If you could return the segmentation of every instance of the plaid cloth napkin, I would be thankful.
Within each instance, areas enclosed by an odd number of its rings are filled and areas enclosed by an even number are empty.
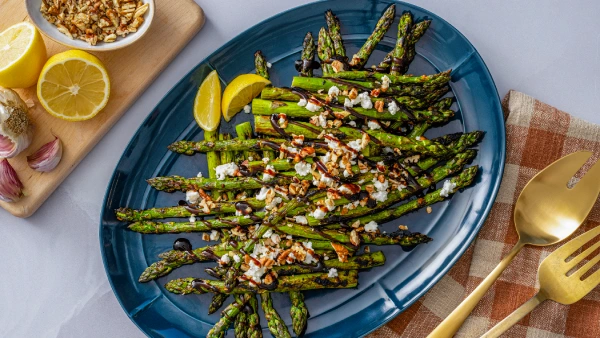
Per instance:
[[[425,337],[478,285],[509,251],[518,240],[513,221],[513,209],[518,196],[525,185],[536,173],[564,155],[581,150],[589,150],[595,153],[581,171],[587,170],[600,156],[600,126],[581,120],[522,93],[511,90],[503,100],[506,123],[507,143],[507,154],[506,165],[500,190],[490,214],[477,239],[455,266],[425,296],[396,318],[370,335],[368,338]],[[561,245],[542,247],[527,246],[518,254],[512,263],[481,301],[458,333],[456,337],[479,337],[535,294],[539,287],[536,279],[538,266],[546,256]],[[503,337],[600,337],[600,286],[580,301],[570,306],[566,306],[547,300],[506,333]],[[600,224],[600,203],[596,203],[587,221],[575,234],[580,234]]]

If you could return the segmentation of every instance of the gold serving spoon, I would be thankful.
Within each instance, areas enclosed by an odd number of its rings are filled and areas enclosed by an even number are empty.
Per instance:
[[[600,269],[586,276],[590,269],[600,261],[600,254],[596,255],[578,269],[570,274],[568,273],[600,247],[600,240],[581,253],[569,260],[566,260],[595,237],[600,236],[600,225],[591,230],[570,241],[549,255],[541,264],[538,271],[538,278],[540,285],[540,290],[536,295],[487,332],[482,338],[498,337],[518,322],[542,302],[548,299],[566,305],[572,304],[578,301],[600,284]]]
[[[546,246],[554,244],[567,238],[579,227],[588,215],[597,199],[600,188],[600,161],[594,165],[578,183],[571,189],[566,186],[572,177],[593,153],[585,151],[580,151],[568,155],[551,164],[531,179],[521,193],[516,203],[514,213],[514,223],[520,239],[508,254],[498,265],[481,283],[428,337],[430,338],[451,337],[456,333],[484,295],[496,280],[525,245]]]

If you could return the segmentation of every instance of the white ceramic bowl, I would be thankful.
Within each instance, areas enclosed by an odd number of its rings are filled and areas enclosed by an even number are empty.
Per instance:
[[[118,37],[116,41],[109,43],[99,42],[94,47],[85,41],[77,39],[72,39],[62,33],[52,24],[45,19],[40,12],[41,0],[25,0],[27,12],[33,23],[44,35],[56,42],[74,49],[93,51],[107,51],[116,50],[131,45],[142,37],[148,30],[153,20],[155,12],[155,4],[154,0],[143,0],[144,3],[149,3],[149,9],[144,15],[144,21],[138,30],[134,33],[130,33],[125,37]]]

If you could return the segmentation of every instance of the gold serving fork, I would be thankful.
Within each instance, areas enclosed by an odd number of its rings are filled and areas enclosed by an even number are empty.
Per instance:
[[[497,337],[517,323],[526,315],[545,300],[551,300],[566,305],[573,304],[581,299],[600,284],[600,269],[589,275],[590,269],[600,261],[600,253],[592,257],[588,257],[600,247],[600,240],[570,260],[569,258],[591,240],[600,235],[600,225],[570,241],[549,255],[541,264],[538,271],[538,279],[541,287],[537,294],[482,336],[486,338]],[[575,269],[586,257],[590,260],[579,268]]]
[[[557,243],[567,238],[583,223],[596,201],[600,190],[600,160],[593,166],[573,188],[569,188],[568,184],[573,176],[589,158],[593,153],[586,151],[581,151],[567,155],[551,164],[531,179],[520,194],[515,206],[514,215],[514,222],[519,238],[515,246],[490,274],[477,287],[427,338],[433,338],[452,337],[459,329],[475,307],[496,280],[525,245],[546,246]]]

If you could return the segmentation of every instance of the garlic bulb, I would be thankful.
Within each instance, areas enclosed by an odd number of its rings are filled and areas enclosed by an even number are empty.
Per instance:
[[[59,163],[62,157],[63,149],[62,144],[59,138],[55,136],[55,140],[52,141],[44,145],[37,151],[31,156],[27,156],[27,160],[30,167],[35,170],[42,172],[48,172],[53,170]]]
[[[25,102],[21,99],[17,93],[10,89],[0,87],[0,158],[11,158],[16,156],[30,145],[33,134],[33,128],[28,116],[28,108]]]
[[[9,202],[15,202],[19,200],[23,195],[23,185],[19,179],[16,172],[10,164],[7,159],[2,159],[0,162],[0,201]]]

